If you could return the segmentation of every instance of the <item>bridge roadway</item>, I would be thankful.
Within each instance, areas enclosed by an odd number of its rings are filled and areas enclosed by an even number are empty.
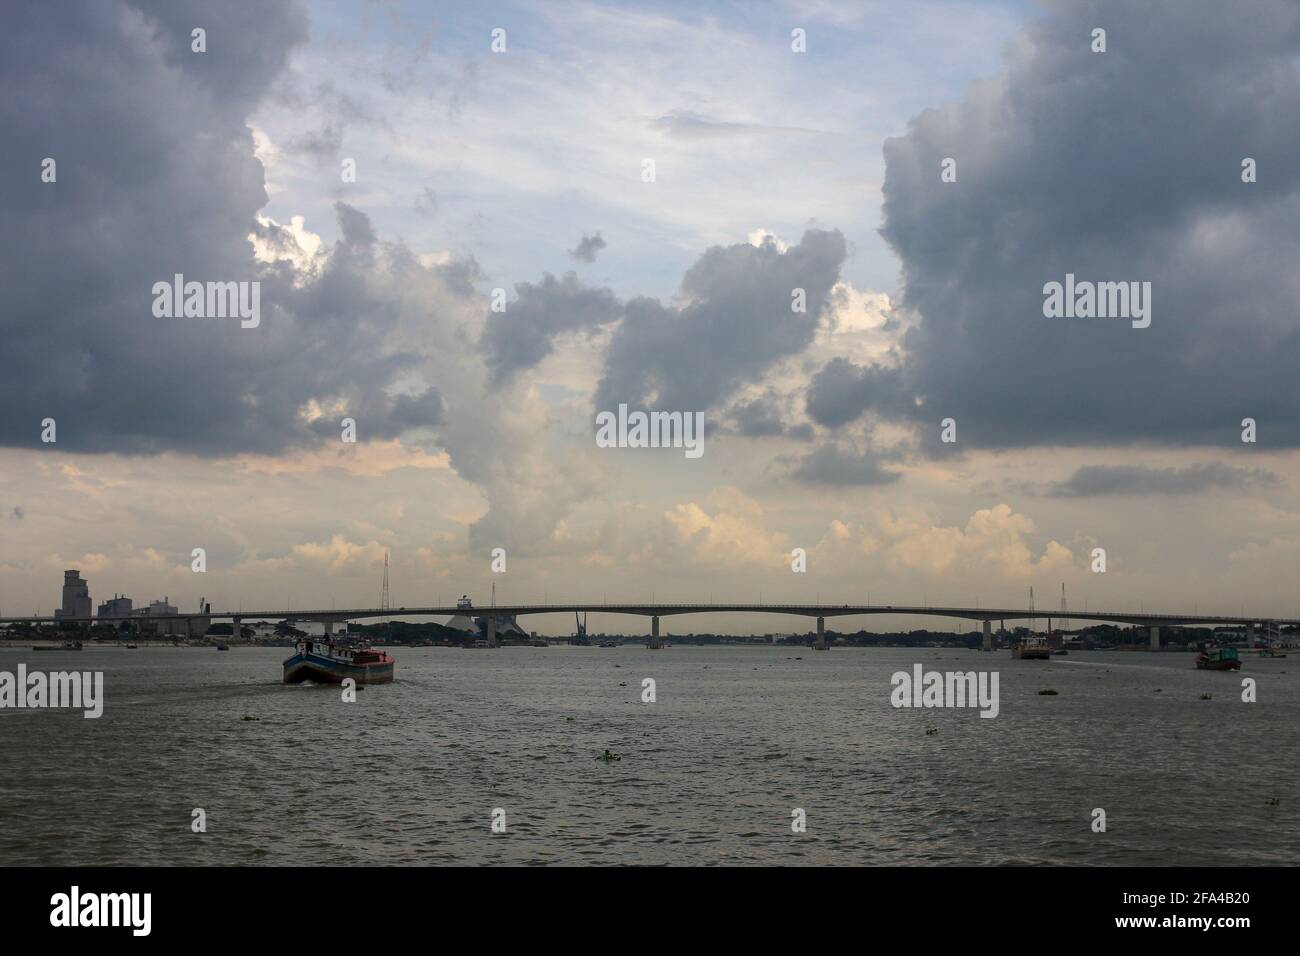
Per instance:
[[[1137,611],[1058,611],[1042,609],[922,606],[735,603],[649,603],[561,603],[502,605],[466,609],[455,606],[281,610],[243,610],[144,616],[118,619],[34,617],[30,616],[0,617],[0,623],[77,623],[81,624],[134,622],[155,624],[169,621],[214,620],[287,620],[324,622],[329,626],[349,620],[473,615],[487,619],[489,643],[495,644],[496,618],[538,614],[583,612],[633,615],[651,618],[650,647],[660,648],[659,619],[667,616],[710,613],[756,613],[793,615],[817,618],[817,648],[825,648],[824,618],[869,615],[927,616],[982,621],[985,647],[991,647],[991,622],[1057,617],[1075,620],[1121,623],[1149,627],[1152,647],[1159,647],[1159,628],[1173,626],[1300,625],[1300,619],[1260,616],[1223,616]]]

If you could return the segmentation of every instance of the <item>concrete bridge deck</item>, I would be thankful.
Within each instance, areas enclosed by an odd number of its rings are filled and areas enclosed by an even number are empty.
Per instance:
[[[697,603],[618,602],[612,603],[555,603],[499,605],[489,607],[427,606],[422,607],[243,610],[116,618],[64,618],[29,616],[0,617],[0,623],[67,623],[80,624],[136,622],[153,624],[199,620],[277,620],[316,621],[332,625],[346,621],[386,618],[445,617],[470,614],[488,620],[489,642],[494,643],[496,618],[555,613],[604,613],[651,617],[650,647],[663,646],[659,634],[659,618],[690,614],[745,613],[778,614],[816,618],[819,648],[824,647],[824,622],[826,618],[877,615],[944,617],[982,622],[986,646],[990,643],[991,622],[1061,617],[1072,620],[1131,624],[1150,628],[1152,645],[1158,646],[1159,628],[1177,626],[1300,625],[1300,619],[1254,615],[1232,616],[1189,614],[1170,612],[1072,610],[1065,612],[1044,609],[925,606],[777,603]]]

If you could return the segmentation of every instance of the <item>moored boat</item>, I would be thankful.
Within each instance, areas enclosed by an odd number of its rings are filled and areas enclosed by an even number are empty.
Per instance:
[[[1012,647],[1012,656],[1017,659],[1034,660],[1045,660],[1051,657],[1051,649],[1046,639],[1042,637],[1034,635],[1025,638]]]
[[[339,683],[348,678],[354,679],[358,685],[386,683],[393,680],[395,660],[385,652],[367,647],[348,647],[327,641],[305,640],[295,644],[295,654],[283,662],[283,683],[297,683],[308,681],[323,683]]]
[[[1211,647],[1201,651],[1195,660],[1197,669],[1210,670],[1236,670],[1242,666],[1235,647]]]

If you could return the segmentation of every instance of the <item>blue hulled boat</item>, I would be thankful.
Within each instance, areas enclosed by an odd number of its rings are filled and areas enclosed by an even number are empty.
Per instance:
[[[297,642],[294,655],[283,662],[283,683],[298,683],[306,681],[321,683],[340,683],[347,678],[353,678],[358,685],[386,683],[393,680],[395,660],[385,652],[366,647],[352,647],[335,644],[329,641],[306,640]]]

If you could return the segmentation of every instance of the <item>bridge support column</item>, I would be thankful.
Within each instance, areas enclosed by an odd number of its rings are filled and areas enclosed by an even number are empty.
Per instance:
[[[992,651],[993,649],[991,625],[991,621],[985,620],[983,623],[983,640],[982,647],[983,651]]]
[[[814,646],[816,650],[827,651],[827,645],[825,636],[824,617],[817,617],[817,633],[816,642]]]
[[[237,641],[241,636],[241,618],[234,616],[232,624],[232,641]]]
[[[648,645],[649,649],[662,649],[663,643],[659,633],[659,616],[652,616],[652,623],[651,633]]]
[[[1160,650],[1160,628],[1156,626],[1149,627],[1150,650],[1156,651]]]
[[[500,647],[497,637],[496,626],[496,620],[494,616],[487,617],[487,640],[489,647],[494,648]]]

